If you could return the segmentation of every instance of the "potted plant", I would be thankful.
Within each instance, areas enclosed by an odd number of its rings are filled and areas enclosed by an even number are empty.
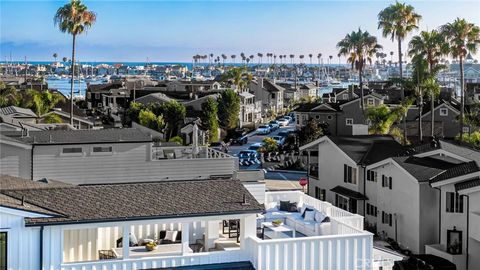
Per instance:
[[[146,244],[145,247],[147,251],[152,251],[157,249],[158,247],[156,243],[154,242],[150,242]]]
[[[277,227],[283,224],[282,220],[278,219],[272,221],[272,225]]]

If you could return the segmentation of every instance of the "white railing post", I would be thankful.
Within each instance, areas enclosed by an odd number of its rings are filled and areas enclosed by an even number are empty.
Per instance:
[[[129,258],[129,246],[130,240],[129,242],[130,234],[130,223],[129,225],[128,223],[123,226],[123,237],[122,241],[123,253],[123,258],[124,260]]]
[[[187,253],[189,253],[189,241],[190,233],[189,231],[190,227],[190,223],[186,223],[186,222],[181,224],[182,231],[182,235],[181,239],[182,243],[182,254],[184,255]]]

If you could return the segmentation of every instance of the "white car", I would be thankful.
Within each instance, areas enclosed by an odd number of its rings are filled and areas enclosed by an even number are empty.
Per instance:
[[[282,146],[285,142],[285,137],[279,136],[272,136],[271,138],[275,140],[276,141],[278,146]]]
[[[293,122],[294,118],[293,120],[293,117],[289,116],[284,116],[283,118],[289,121],[290,122],[288,123]]]
[[[271,131],[270,127],[266,125],[261,125],[263,126],[259,126],[256,131],[256,134],[265,135],[265,134],[269,134]]]
[[[279,124],[279,125],[285,127],[286,125],[287,127],[290,121],[288,119],[284,118],[280,118],[276,120]]]

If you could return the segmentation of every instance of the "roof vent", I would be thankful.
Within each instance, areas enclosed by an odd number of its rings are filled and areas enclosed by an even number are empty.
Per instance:
[[[243,198],[242,205],[245,206],[250,205],[250,203],[248,203],[246,196],[246,194],[243,194]]]

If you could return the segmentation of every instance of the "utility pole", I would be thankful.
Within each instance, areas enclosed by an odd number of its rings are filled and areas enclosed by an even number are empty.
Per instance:
[[[25,85],[27,85],[27,60],[26,56],[24,56],[25,66],[25,74],[24,72]]]

